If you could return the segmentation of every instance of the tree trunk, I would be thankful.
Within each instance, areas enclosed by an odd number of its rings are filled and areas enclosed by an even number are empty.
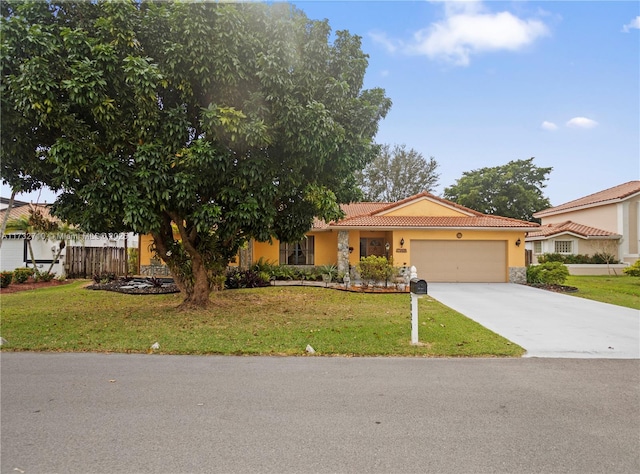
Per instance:
[[[62,252],[66,246],[66,241],[62,239],[59,244],[57,253],[54,257],[52,262],[48,270],[47,269],[47,273],[51,273],[56,261],[59,259]],[[64,264],[62,267],[62,274],[58,276],[63,276],[64,274]]]
[[[38,269],[31,242],[32,236],[27,232],[25,232],[25,238],[26,238],[30,256],[32,264],[34,269],[35,275],[37,275],[40,273]]]
[[[180,262],[176,261],[175,256],[168,252],[168,247],[162,239],[161,233],[152,233],[157,254],[165,261],[170,271],[176,285],[182,293],[184,299],[179,308],[182,309],[202,309],[207,308],[210,304],[209,296],[211,292],[211,288],[208,273],[202,257],[194,248],[189,253],[191,264],[191,275],[185,274],[184,269],[180,267]]]
[[[205,266],[200,255],[192,255],[193,282],[187,290],[184,301],[179,307],[183,309],[202,309],[208,307],[210,303],[210,299],[209,298],[211,291],[208,274]]]

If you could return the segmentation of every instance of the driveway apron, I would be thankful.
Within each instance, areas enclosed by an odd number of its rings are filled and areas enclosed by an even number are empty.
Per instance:
[[[449,283],[429,283],[428,294],[438,301],[521,346],[527,350],[525,357],[606,358],[640,359],[640,311],[517,284]]]

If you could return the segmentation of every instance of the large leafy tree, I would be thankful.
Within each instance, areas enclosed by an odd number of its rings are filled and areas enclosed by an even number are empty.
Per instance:
[[[444,197],[459,204],[487,214],[504,216],[534,222],[533,214],[543,209],[550,207],[550,200],[543,195],[543,190],[546,185],[547,175],[552,171],[551,167],[544,168],[536,166],[533,162],[534,158],[511,161],[505,165],[493,167],[487,167],[466,172],[451,186],[444,189]]]
[[[375,159],[371,162],[360,172],[356,174],[365,201],[380,202],[394,202],[424,191],[432,192],[438,183],[439,175],[436,171],[438,164],[434,158],[425,159],[421,153],[412,148],[408,149],[404,145],[383,145]]]
[[[57,216],[88,231],[113,232],[125,230],[153,234],[157,254],[166,261],[189,306],[207,306],[213,280],[247,239],[294,241],[310,229],[314,216],[330,220],[340,216],[339,204],[354,198],[354,173],[374,157],[378,149],[372,140],[391,103],[382,89],[362,90],[367,61],[358,37],[339,30],[331,43],[328,22],[311,20],[290,5],[253,3],[103,2],[3,2],[3,6],[3,52],[17,58],[6,79],[7,105],[32,128],[47,130],[46,139],[35,140],[32,147],[56,167],[51,181],[63,190],[53,208]],[[21,45],[37,43],[39,50],[25,54]]]
[[[0,157],[0,177],[2,182],[10,186],[9,211],[13,205],[16,193],[33,191],[42,187],[43,182],[47,181],[51,186],[55,186],[52,178],[53,164],[47,161],[43,152],[43,148],[52,144],[54,139],[53,131],[45,125],[32,120],[32,114],[22,112],[35,104],[16,103],[10,89],[21,88],[32,94],[41,94],[42,100],[38,103],[46,112],[51,104],[45,100],[46,90],[38,90],[40,84],[36,84],[38,76],[48,61],[48,44],[49,36],[45,29],[32,28],[27,35],[27,22],[4,21],[13,10],[10,4],[3,1],[1,5],[3,17],[2,28],[2,39],[0,43],[0,65],[2,72],[0,79]],[[49,15],[46,4],[29,5],[30,13],[34,20],[38,18],[44,22]],[[10,212],[6,212],[0,227],[0,235],[4,234]],[[25,64],[25,57],[40,57],[40,59]],[[10,41],[9,38],[24,38],[26,41]]]

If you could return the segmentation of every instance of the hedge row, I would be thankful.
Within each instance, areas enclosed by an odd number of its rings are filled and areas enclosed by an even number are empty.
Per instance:
[[[6,288],[12,283],[23,284],[32,276],[36,282],[41,281],[51,281],[55,276],[55,274],[46,272],[47,273],[35,272],[33,268],[18,268],[13,271],[4,271],[0,272],[0,288]]]

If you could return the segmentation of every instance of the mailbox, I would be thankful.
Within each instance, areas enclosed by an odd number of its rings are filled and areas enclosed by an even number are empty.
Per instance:
[[[414,294],[422,295],[426,295],[427,293],[427,283],[426,281],[422,279],[412,278],[410,281],[410,292]]]

